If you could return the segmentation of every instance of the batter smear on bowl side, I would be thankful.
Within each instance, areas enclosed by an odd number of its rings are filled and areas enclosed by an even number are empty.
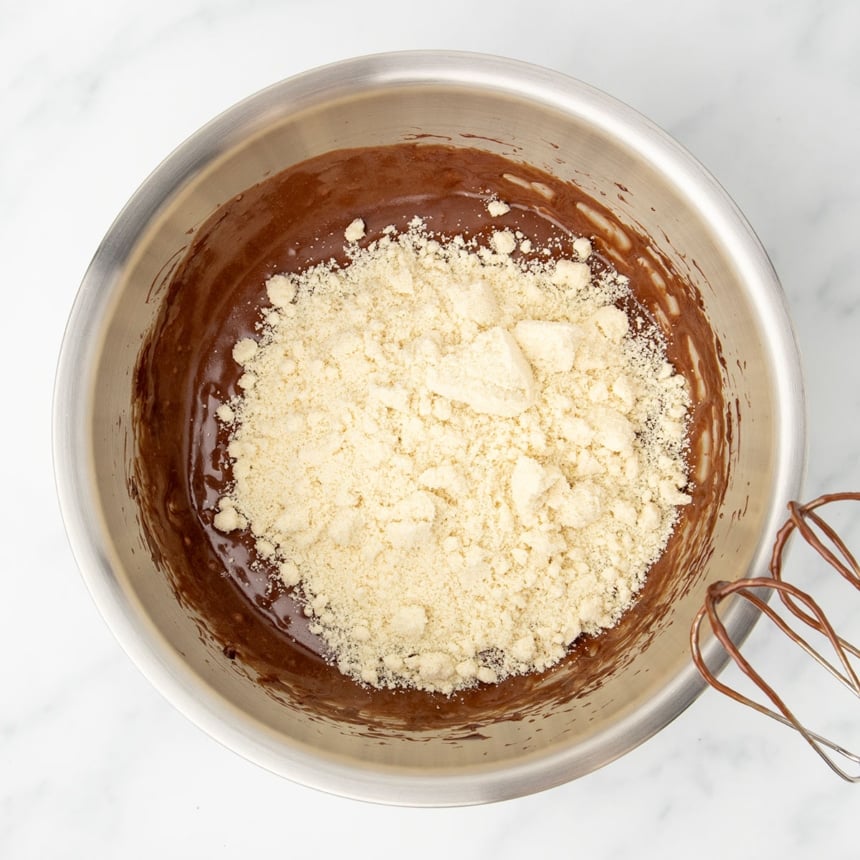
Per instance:
[[[213,525],[224,534],[249,530],[261,563],[277,571],[340,672],[373,687],[409,687],[443,693],[546,669],[561,660],[577,637],[611,628],[631,605],[670,537],[679,507],[687,504],[686,432],[690,401],[686,381],[670,366],[657,327],[636,309],[627,278],[593,255],[588,237],[570,236],[543,241],[495,222],[516,203],[487,197],[485,240],[434,232],[419,215],[368,240],[360,212],[342,227],[347,257],[268,277],[255,333],[234,341],[231,358],[240,368],[235,395],[222,401],[216,413],[227,434],[233,479],[216,501]]]

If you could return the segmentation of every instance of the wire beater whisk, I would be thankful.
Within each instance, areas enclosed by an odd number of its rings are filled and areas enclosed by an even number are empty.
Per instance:
[[[824,495],[804,505],[794,502],[789,503],[789,518],[777,534],[769,567],[769,576],[714,582],[708,587],[705,602],[694,619],[691,630],[691,651],[697,669],[709,685],[732,699],[797,731],[834,772],[848,782],[860,783],[860,755],[846,750],[843,746],[812,731],[802,724],[785,702],[751,665],[732,641],[718,611],[720,604],[730,596],[749,601],[797,646],[860,699],[860,679],[851,658],[860,658],[860,650],[837,634],[821,607],[810,595],[784,579],[782,568],[784,550],[791,535],[796,531],[818,554],[824,561],[855,589],[860,590],[860,566],[836,531],[818,512],[824,505],[845,501],[860,501],[860,493],[845,492]],[[773,706],[769,707],[722,683],[708,667],[701,651],[701,626],[706,622],[735,665],[762,691]],[[826,657],[769,605],[764,596],[768,591],[777,593],[786,609],[798,620],[798,626],[817,631],[832,647],[832,656]]]

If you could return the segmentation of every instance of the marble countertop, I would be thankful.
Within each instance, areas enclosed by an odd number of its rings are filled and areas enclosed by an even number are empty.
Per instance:
[[[757,231],[783,282],[803,356],[809,408],[809,454],[805,498],[834,490],[860,489],[860,242],[860,5],[847,0],[596,3],[535,1],[515,4],[436,0],[418,14],[407,4],[329,0],[153,0],[149,3],[39,0],[2,4],[0,32],[0,255],[5,306],[3,332],[5,490],[0,494],[4,593],[0,608],[5,653],[0,674],[0,858],[252,857],[273,853],[333,856],[518,858],[524,856],[857,857],[856,811],[860,790],[837,779],[794,734],[710,692],[643,746],[588,777],[531,797],[482,807],[426,810],[374,806],[320,794],[272,775],[218,745],[165,702],[125,656],[99,616],[77,571],[57,511],[51,468],[50,403],[56,358],[66,318],[89,260],[116,214],[148,172],[190,133],[236,100],[298,71],[349,56],[407,48],[451,48],[500,54],[542,64],[585,80],[639,109],[686,145],[729,191]],[[809,698],[811,689],[790,651],[773,647],[759,625],[748,645],[791,702]],[[825,727],[860,750],[857,700],[835,698]],[[860,641],[860,596],[845,590],[847,633]],[[860,547],[860,520],[856,511],[843,527],[849,544]]]

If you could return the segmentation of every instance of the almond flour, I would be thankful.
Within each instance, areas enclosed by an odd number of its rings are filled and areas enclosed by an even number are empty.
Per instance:
[[[484,249],[459,237],[444,241],[431,235],[417,217],[405,234],[392,229],[361,250],[365,222],[357,218],[347,228],[350,264],[317,266],[299,275],[276,275],[266,285],[271,306],[261,309],[260,338],[238,341],[232,356],[242,366],[241,395],[217,410],[229,429],[235,483],[219,503],[214,525],[223,531],[250,528],[259,554],[280,571],[342,672],[369,686],[409,686],[443,693],[553,666],[582,632],[595,633],[614,625],[632,601],[671,533],[678,506],[687,503],[684,452],[688,395],[684,379],[668,364],[657,333],[632,335],[627,316],[614,304],[629,292],[627,281],[612,270],[593,276],[588,238],[573,240],[568,259],[526,264],[510,255],[530,239],[499,229]],[[492,214],[507,205],[494,200]]]

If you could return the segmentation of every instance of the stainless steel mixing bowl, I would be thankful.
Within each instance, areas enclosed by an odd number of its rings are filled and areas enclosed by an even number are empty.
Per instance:
[[[338,794],[398,804],[449,805],[491,801],[530,793],[586,774],[637,746],[679,714],[704,688],[688,654],[688,630],[708,582],[762,571],[787,500],[796,496],[803,466],[804,420],[799,360],[779,283],[753,231],[718,184],[687,152],[642,116],[604,94],[560,74],[506,59],[447,52],[407,52],[361,58],[314,70],[271,87],[225,112],[178,148],[147,180],[122,211],[96,253],[75,301],[61,353],[54,406],[56,477],[68,535],[84,578],[105,619],[131,658],[170,702],[227,747],[293,780]],[[736,410],[732,474],[711,536],[712,551],[680,592],[652,642],[588,696],[542,715],[539,725],[512,718],[481,727],[480,736],[457,743],[428,731],[411,738],[370,736],[279,703],[230,663],[179,605],[165,575],[154,563],[143,539],[129,479],[134,443],[130,418],[133,370],[140,345],[159,308],[158,284],[187,244],[187,230],[201,223],[219,204],[276,171],[330,149],[398,142],[429,134],[510,155],[580,183],[591,195],[626,190],[615,205],[619,218],[638,225],[698,288],[708,319],[722,345],[725,398]],[[746,606],[729,609],[728,626],[736,639],[746,636],[757,616]],[[710,640],[704,648],[714,666],[722,659]]]

